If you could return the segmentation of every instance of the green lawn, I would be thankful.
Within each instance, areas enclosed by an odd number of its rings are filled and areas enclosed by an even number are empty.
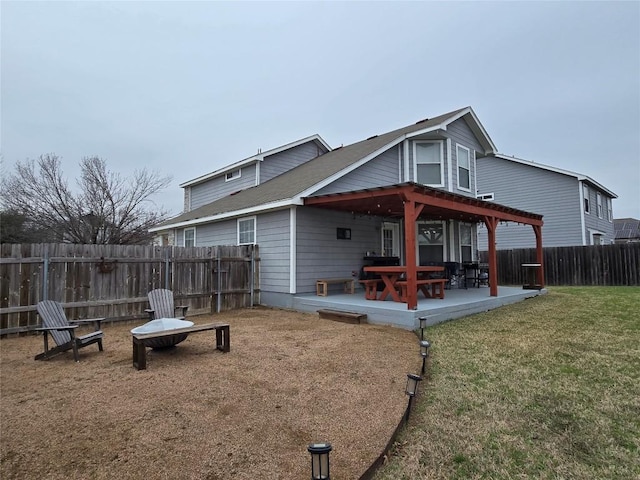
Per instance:
[[[554,287],[548,294],[513,305],[428,328],[425,335],[432,343],[430,363],[408,426],[401,434],[387,463],[375,476],[375,480],[424,479],[503,479],[526,478],[571,479],[640,479],[640,287]]]

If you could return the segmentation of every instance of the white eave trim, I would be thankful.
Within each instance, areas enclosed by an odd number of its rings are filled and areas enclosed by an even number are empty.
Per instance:
[[[198,218],[175,223],[159,227],[154,227],[149,229],[149,232],[154,232],[167,230],[177,228],[182,228],[200,224],[215,222],[227,219],[255,214],[278,209],[287,208],[293,205],[302,205],[302,202],[295,202],[294,199],[287,199],[247,208]]]
[[[228,165],[215,171],[185,182],[178,186],[182,188],[203,182],[214,177],[221,175],[227,171],[236,169],[250,163],[263,161],[265,157],[276,154],[291,148],[301,145],[310,141],[316,141],[326,148],[329,152],[333,149],[317,134],[312,135],[258,154]]]

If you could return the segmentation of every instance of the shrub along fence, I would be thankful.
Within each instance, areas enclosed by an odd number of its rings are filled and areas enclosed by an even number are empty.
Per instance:
[[[105,317],[109,321],[145,318],[144,308],[148,308],[147,294],[151,289],[162,288],[173,290],[177,304],[189,305],[189,313],[210,313],[252,306],[259,302],[259,265],[258,246],[229,246],[195,247],[50,244],[2,244],[0,250],[0,335],[31,330],[40,324],[36,311],[37,302],[47,299],[61,302],[70,318],[84,318]]]
[[[543,249],[543,253],[545,284],[552,286],[570,285],[581,286],[595,285],[610,286],[640,286],[640,243],[591,246],[549,247]],[[522,285],[525,281],[522,263],[536,263],[536,249],[497,250],[498,273],[498,283],[504,285]],[[487,263],[488,252],[480,252],[480,261]]]

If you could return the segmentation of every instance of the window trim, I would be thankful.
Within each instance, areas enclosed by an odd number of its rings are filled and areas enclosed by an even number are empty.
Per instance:
[[[196,227],[188,227],[184,229],[182,238],[183,240],[182,245],[183,243],[183,247],[187,247],[186,242],[186,236],[187,231],[193,231],[193,244],[192,246],[196,247]]]
[[[225,182],[232,181],[237,179],[241,177],[241,173],[242,169],[238,167],[238,169],[230,171],[225,174]]]
[[[256,245],[257,227],[257,216],[249,216],[247,217],[237,218],[237,245]],[[246,221],[253,221],[253,238],[251,242],[246,242],[240,243],[240,226],[241,222],[245,222]]]
[[[457,188],[462,191],[471,192],[471,150],[463,145],[456,143],[456,163],[457,171],[456,169],[457,177]],[[465,187],[460,185],[460,169],[466,167],[461,167],[459,160],[459,156],[458,153],[459,149],[465,150],[467,154],[468,166],[467,170],[469,175],[468,179],[469,181],[469,187]]]
[[[612,204],[612,200],[610,197],[606,197],[607,214],[607,218],[610,223],[614,222],[613,221]]]
[[[459,243],[458,241],[459,258],[461,262],[463,261],[462,248],[464,246],[471,248],[471,257],[469,261],[475,261],[474,248],[474,238],[473,225],[469,223],[460,222],[458,226]],[[461,231],[463,227],[469,228],[470,233],[469,237],[471,242],[470,245],[463,245],[462,240],[463,236]]]
[[[603,217],[602,194],[600,192],[596,192],[596,196],[597,214],[598,218],[603,218]]]
[[[445,188],[445,172],[444,153],[443,140],[425,140],[423,141],[413,141],[413,177],[415,182],[418,183],[417,174],[418,166],[419,164],[417,160],[417,146],[420,144],[430,144],[439,145],[439,153],[440,159],[439,163],[440,167],[440,184],[423,184],[427,186],[438,187]]]
[[[584,184],[583,185],[583,210],[585,214],[589,214],[591,213],[590,202],[590,191],[588,185]]]

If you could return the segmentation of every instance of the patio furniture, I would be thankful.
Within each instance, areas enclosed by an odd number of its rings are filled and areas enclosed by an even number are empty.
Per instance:
[[[397,285],[402,276],[406,276],[407,266],[381,266],[377,267],[371,266],[367,267],[363,267],[364,272],[379,275],[384,284],[384,288],[378,297],[373,299],[382,301],[386,299],[389,294],[395,302],[406,302],[406,294],[402,298],[401,293],[402,284]],[[416,271],[418,275],[422,274],[444,272],[444,266],[417,266]],[[443,292],[441,298],[445,298]],[[367,295],[365,298],[370,299]]]
[[[133,346],[133,366],[138,370],[146,369],[146,342],[151,340],[173,335],[188,334],[211,330],[216,330],[216,349],[226,353],[230,351],[230,331],[229,324],[215,323],[210,324],[196,325],[182,328],[146,333],[132,334]]]
[[[334,278],[332,279],[320,279],[316,281],[316,294],[319,296],[327,296],[328,292],[328,285],[335,284],[344,284],[344,293],[353,294],[355,290],[353,278]]]
[[[96,318],[84,320],[68,320],[60,303],[48,300],[37,303],[37,310],[42,322],[43,327],[35,329],[44,333],[44,352],[35,356],[35,360],[39,360],[48,359],[57,354],[73,348],[74,360],[79,363],[78,349],[96,343],[98,344],[99,351],[103,351],[102,338],[103,340],[103,333],[100,329],[100,322],[105,318]],[[81,336],[76,336],[75,330],[81,324],[93,324],[95,327],[95,331]],[[57,346],[49,350],[48,340],[49,333]]]
[[[430,278],[426,279],[416,279],[417,292],[422,292],[425,298],[437,298],[444,299],[444,290],[447,279],[443,278]],[[408,282],[404,280],[400,280],[395,283],[400,289],[400,296],[403,302],[407,302],[407,292]],[[431,293],[429,290],[428,286],[431,286]]]
[[[172,290],[162,289],[154,289],[148,293],[150,309],[145,309],[145,312],[149,314],[150,321],[159,318],[173,318],[184,319],[188,308],[188,306],[174,306],[174,296]],[[177,310],[181,310],[181,316],[176,316]]]

